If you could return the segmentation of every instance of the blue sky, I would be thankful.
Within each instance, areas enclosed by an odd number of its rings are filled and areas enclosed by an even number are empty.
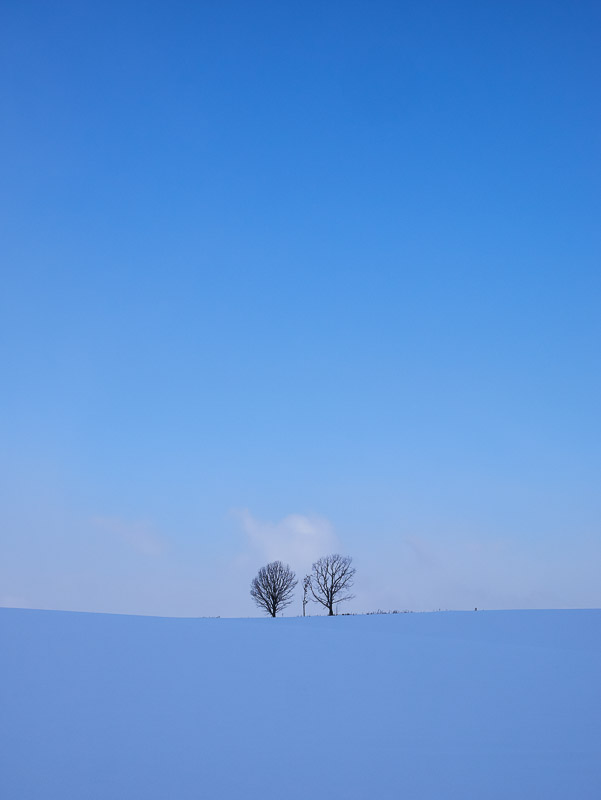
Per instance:
[[[282,558],[302,573],[316,556],[333,549],[353,555],[358,569],[354,609],[600,606],[601,345],[601,200],[599,6],[595,2],[254,3],[4,3],[0,15],[2,124],[0,333],[3,385],[0,401],[0,604],[51,608],[188,615],[255,614],[248,592],[251,577],[265,559]]]

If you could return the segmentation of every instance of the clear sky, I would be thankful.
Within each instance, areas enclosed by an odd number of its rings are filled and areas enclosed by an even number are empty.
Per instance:
[[[302,574],[316,556],[335,550],[355,557],[357,610],[601,606],[601,47],[601,7],[598,2],[351,2],[8,2],[0,9],[0,253],[2,278],[0,296],[0,604],[34,607],[186,615],[254,615],[247,589],[258,566],[279,557]]]

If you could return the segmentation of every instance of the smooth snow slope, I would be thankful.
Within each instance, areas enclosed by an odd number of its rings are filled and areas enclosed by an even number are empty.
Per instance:
[[[467,612],[303,619],[185,620],[0,609],[0,797],[6,800],[144,800],[320,798],[493,799],[601,799],[601,611]]]

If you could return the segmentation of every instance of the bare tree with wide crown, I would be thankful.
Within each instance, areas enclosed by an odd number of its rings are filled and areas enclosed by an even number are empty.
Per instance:
[[[321,558],[313,564],[310,585],[310,589],[313,599],[327,609],[329,617],[334,615],[334,605],[351,599],[355,596],[348,592],[353,585],[353,581],[356,570],[352,565],[352,558],[338,554],[332,554]]]
[[[288,565],[284,565],[281,561],[274,561],[261,568],[252,582],[250,593],[257,606],[275,618],[278,612],[290,605],[297,582],[295,574]]]

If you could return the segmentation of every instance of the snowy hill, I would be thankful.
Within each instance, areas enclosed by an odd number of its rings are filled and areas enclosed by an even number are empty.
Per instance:
[[[506,800],[521,798],[597,800],[601,797],[601,611],[459,612],[330,618],[218,620],[168,619],[0,609],[0,797],[8,800],[148,800],[312,798]]]

